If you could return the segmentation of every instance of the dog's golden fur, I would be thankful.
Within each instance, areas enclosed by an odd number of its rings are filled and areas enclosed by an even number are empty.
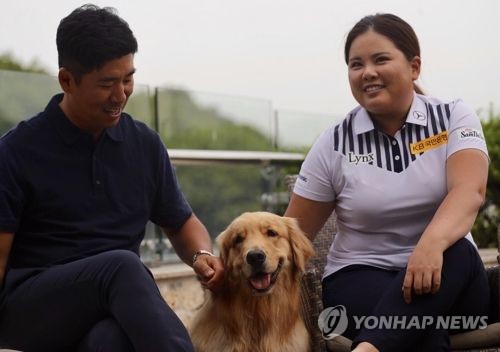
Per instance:
[[[222,289],[212,294],[196,317],[190,330],[196,352],[310,352],[310,340],[300,310],[300,275],[305,271],[305,262],[314,254],[309,240],[299,228],[295,219],[264,212],[245,213],[235,219],[217,239],[221,250],[221,257],[226,270],[226,280]]]

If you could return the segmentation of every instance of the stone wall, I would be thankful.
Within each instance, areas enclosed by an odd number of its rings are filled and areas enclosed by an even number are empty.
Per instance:
[[[209,293],[201,287],[192,269],[188,266],[184,264],[174,264],[151,269],[161,293],[164,298],[169,305],[188,328],[195,314],[201,307],[205,300],[205,298]]]

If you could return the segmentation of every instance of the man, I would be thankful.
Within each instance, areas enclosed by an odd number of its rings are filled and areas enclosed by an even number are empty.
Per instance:
[[[150,273],[140,261],[138,254],[146,223],[150,220],[162,227],[182,260],[193,266],[204,286],[214,289],[223,279],[223,268],[219,259],[210,255],[211,241],[206,229],[196,217],[180,191],[166,151],[158,135],[143,124],[132,119],[123,110],[133,90],[134,56],[138,44],[128,25],[109,8],[84,5],[62,20],[57,31],[57,45],[59,57],[59,83],[64,93],[53,97],[44,111],[19,125],[0,139],[0,282],[3,286],[0,292],[0,346],[26,351],[192,351],[193,347],[184,326],[163,300]]]

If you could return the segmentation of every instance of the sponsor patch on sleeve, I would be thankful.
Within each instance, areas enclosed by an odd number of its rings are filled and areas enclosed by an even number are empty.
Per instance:
[[[484,140],[484,138],[481,131],[473,128],[467,127],[460,129],[457,131],[459,140],[466,139],[477,139]]]
[[[410,144],[410,150],[412,154],[419,154],[439,147],[448,143],[448,133],[449,132],[445,131],[438,134],[417,142]]]

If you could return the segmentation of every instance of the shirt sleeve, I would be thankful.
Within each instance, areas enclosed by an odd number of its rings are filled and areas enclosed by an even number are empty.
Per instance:
[[[447,159],[455,152],[465,149],[479,149],[488,155],[487,147],[480,120],[476,113],[471,108],[464,104],[462,100],[457,100],[451,113],[447,149]]]
[[[22,186],[21,172],[19,170],[19,166],[16,160],[15,155],[8,145],[2,141],[0,141],[0,231],[12,233],[17,232],[25,200],[25,196],[26,192]]]
[[[166,149],[158,136],[158,151],[159,157],[157,183],[157,190],[151,214],[150,220],[160,226],[172,229],[179,229],[192,214],[192,210],[190,206],[182,193],[178,184],[174,169],[171,163]]]
[[[333,183],[335,182],[333,172],[335,161],[332,132],[334,128],[330,128],[322,133],[315,142],[310,150],[303,163],[298,177],[294,187],[294,193],[305,198],[316,201],[325,202],[335,201],[336,197]]]

